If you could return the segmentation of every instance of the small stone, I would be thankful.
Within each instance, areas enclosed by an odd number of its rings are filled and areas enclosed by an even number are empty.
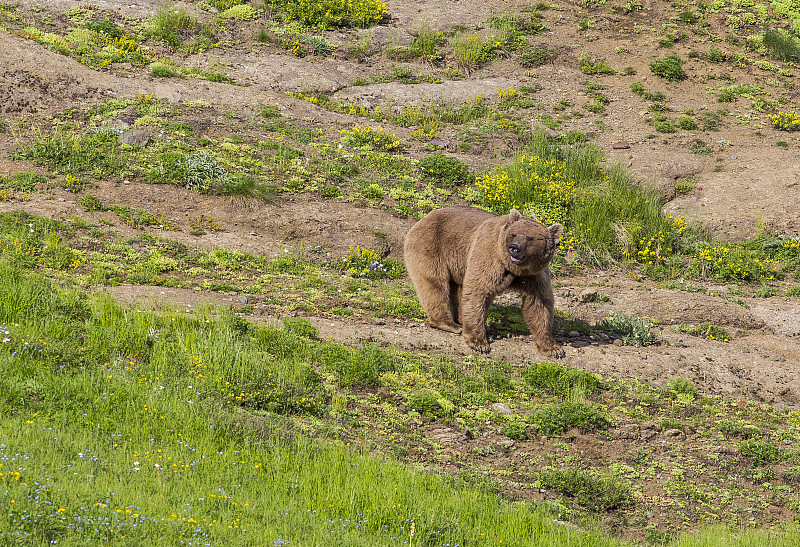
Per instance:
[[[574,331],[568,331],[568,336],[571,338],[576,338],[580,336],[580,332],[572,330]]]
[[[676,440],[678,441],[683,440],[687,437],[684,432],[678,429],[670,429],[664,432],[664,436],[670,439]]]
[[[151,131],[148,129],[137,129],[139,130],[124,131],[119,137],[120,144],[126,144],[131,146],[140,147],[147,145],[151,137]]]
[[[626,141],[619,141],[612,144],[612,149],[628,149],[630,148],[630,144]]]
[[[616,346],[620,346],[624,345],[623,341],[620,339],[616,339],[613,341],[613,345]]]
[[[499,414],[508,415],[512,414],[512,409],[507,404],[503,403],[494,403],[491,407],[492,411]]]
[[[238,296],[238,301],[242,304],[247,304],[249,301],[247,297],[245,296]]]
[[[579,295],[579,300],[584,303],[593,302],[597,300],[598,295],[598,291],[596,289],[592,289],[584,289]]]
[[[496,443],[505,449],[510,449],[515,446],[515,441],[511,439],[505,439],[500,441]]]

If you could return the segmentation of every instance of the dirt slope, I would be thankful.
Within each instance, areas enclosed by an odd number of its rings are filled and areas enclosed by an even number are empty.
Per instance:
[[[588,117],[574,117],[565,128],[588,132],[612,162],[627,164],[642,181],[659,187],[670,200],[665,209],[703,222],[721,238],[742,239],[765,227],[790,235],[800,234],[800,222],[795,205],[800,164],[795,161],[798,138],[764,129],[761,137],[748,127],[726,122],[721,130],[646,139],[653,129],[643,122],[648,106],[628,89],[638,79],[654,90],[668,93],[672,110],[695,108],[712,100],[703,85],[668,84],[650,75],[647,64],[664,53],[634,32],[622,37],[629,21],[591,12],[595,26],[583,32],[574,24],[579,5],[565,2],[562,10],[545,11],[548,32],[537,37],[538,42],[557,47],[558,53],[550,63],[531,71],[507,59],[491,63],[460,80],[435,84],[381,83],[352,87],[353,80],[395,64],[377,54],[366,65],[336,55],[319,60],[274,53],[256,53],[245,47],[217,49],[206,55],[184,56],[182,63],[201,67],[219,63],[243,87],[190,79],[155,79],[147,70],[121,65],[97,72],[21,37],[0,31],[0,114],[9,120],[43,116],[71,107],[83,108],[107,97],[127,98],[146,93],[175,102],[201,100],[213,106],[248,113],[268,104],[278,106],[287,117],[317,121],[328,125],[360,123],[357,118],[330,112],[285,95],[286,91],[323,91],[365,106],[405,106],[432,97],[461,101],[495,93],[497,89],[537,84],[536,103],[546,105],[567,98],[579,104],[586,100],[577,58],[602,56],[617,65],[630,64],[637,75],[590,78],[605,85],[611,104],[600,128]],[[566,362],[591,370],[633,377],[661,386],[677,375],[691,380],[706,389],[800,409],[800,353],[797,298],[747,299],[749,309],[718,296],[667,290],[611,272],[588,272],[586,277],[557,279],[558,307],[590,323],[614,311],[653,317],[662,324],[661,345],[649,348],[618,347],[600,340],[560,335],[568,348]],[[200,239],[183,232],[160,234],[206,248],[222,247],[275,256],[288,246],[312,240],[340,251],[355,243],[369,245],[376,227],[386,234],[393,255],[399,257],[403,235],[414,220],[353,204],[286,197],[271,205],[252,205],[161,186],[103,183],[94,193],[107,202],[168,211],[171,219],[210,214],[227,228]],[[506,2],[502,6],[471,0],[387,2],[391,21],[373,30],[373,45],[406,42],[423,21],[445,30],[455,23],[477,26],[490,16],[528,6],[527,2]],[[390,341],[405,349],[463,355],[466,349],[461,338],[411,323],[366,324],[314,319],[324,336],[349,343],[374,338]],[[106,289],[122,300],[172,300],[192,305],[205,298],[236,307],[232,296],[156,288],[124,286]],[[56,200],[37,195],[23,204],[1,203],[0,211],[22,208],[57,219],[86,214],[70,192],[60,192]],[[712,320],[738,334],[730,344],[670,332],[669,325]],[[494,341],[493,355],[516,363],[539,357],[526,336]],[[14,130],[0,135],[0,175],[33,168],[7,159],[7,153],[17,147]],[[512,150],[489,148],[460,155],[475,168],[501,163]],[[115,2],[98,4],[132,17],[152,16],[160,3],[143,0],[120,8]],[[606,304],[580,303],[576,297],[583,288],[597,286],[611,298]],[[680,198],[669,192],[675,180],[695,174],[699,181],[694,191]],[[710,143],[726,142],[708,157],[690,153],[689,148],[698,138]],[[331,31],[329,39],[345,45],[366,31]],[[646,7],[640,14],[641,22],[662,16],[663,7]],[[81,3],[61,0],[45,7],[55,13]],[[631,52],[623,59],[612,57],[615,47]],[[428,65],[411,61],[406,65],[420,71]],[[789,143],[785,149],[773,146],[778,137]],[[22,1],[20,9],[30,9],[35,3]],[[698,63],[689,70],[707,70]]]

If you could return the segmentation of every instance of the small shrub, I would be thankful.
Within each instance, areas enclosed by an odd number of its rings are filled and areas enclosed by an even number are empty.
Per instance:
[[[794,112],[788,112],[778,111],[776,114],[768,115],[768,117],[775,128],[780,130],[789,131],[796,131],[800,130],[800,116]]]
[[[703,155],[709,155],[713,153],[713,149],[705,143],[705,141],[697,139],[690,147],[690,152],[694,154]]]
[[[611,418],[604,409],[598,406],[576,401],[566,401],[556,404],[547,405],[531,414],[529,420],[541,433],[550,437],[557,436],[572,428],[579,428],[583,433],[608,429],[612,424]]]
[[[762,466],[779,462],[782,458],[782,451],[771,440],[759,441],[750,439],[743,441],[739,444],[739,449],[742,456],[751,460],[754,466]]]
[[[778,295],[779,293],[777,289],[768,285],[764,284],[758,289],[753,292],[753,296],[757,298],[768,298],[773,297]]]
[[[777,60],[787,62],[797,62],[800,58],[800,47],[794,39],[787,33],[777,30],[767,29],[764,34],[763,43],[771,57]]]
[[[675,82],[685,80],[687,76],[682,67],[684,61],[678,55],[673,55],[660,60],[654,60],[649,64],[652,73],[667,80]]]
[[[686,117],[681,117],[676,120],[676,124],[680,129],[689,131],[692,130],[696,130],[698,126],[696,122],[692,118]]]
[[[513,440],[518,441],[523,441],[529,439],[525,431],[526,428],[524,423],[519,421],[511,421],[503,426],[502,431],[505,436]]]
[[[158,61],[151,64],[150,66],[151,72],[154,77],[161,78],[170,78],[176,76],[176,72],[174,66],[162,61]]]
[[[342,143],[349,146],[362,150],[372,150],[390,152],[400,150],[402,143],[398,137],[383,130],[380,126],[376,129],[368,126],[363,127],[359,125],[355,125],[351,130],[342,130]]]
[[[574,468],[560,469],[548,466],[541,470],[539,476],[539,487],[554,490],[560,493],[574,498],[581,505],[587,508],[598,511],[606,511],[631,505],[633,501],[632,487],[630,481],[609,472],[588,471]]]
[[[431,390],[423,390],[412,393],[407,400],[407,406],[411,409],[423,414],[429,414],[436,415],[440,413],[442,409],[439,399],[436,393]]]
[[[285,2],[278,2],[274,0],[266,0],[266,4],[272,4],[284,9],[289,18],[297,20],[307,26],[317,26],[322,28],[345,27],[349,26],[362,27],[367,27],[382,20],[387,15],[388,11],[384,3],[379,0],[362,0],[358,2],[350,2],[343,0],[319,0],[315,1],[303,0],[289,0]]]
[[[259,15],[258,10],[247,4],[237,4],[239,5],[232,6],[219,14],[220,18],[225,19],[233,19],[237,21],[251,21],[256,19]]]
[[[520,57],[520,61],[523,67],[528,68],[534,68],[543,65],[547,61],[549,53],[547,49],[534,46],[528,49],[524,50]]]
[[[636,94],[640,96],[644,94],[645,90],[644,86],[641,82],[637,81],[630,84],[630,90]]]
[[[445,186],[459,186],[469,184],[473,182],[475,177],[470,171],[469,167],[457,158],[452,157],[439,153],[435,153],[426,157],[419,161],[418,166],[423,172],[424,176],[435,180]]]
[[[663,119],[665,120],[657,120],[653,122],[653,126],[656,131],[660,133],[675,133],[676,129],[673,123],[669,120]]]
[[[145,35],[149,38],[163,43],[172,47],[176,47],[180,45],[182,37],[195,29],[197,25],[197,21],[182,8],[176,10],[171,6],[162,6],[152,20],[145,22]]]
[[[591,60],[580,58],[581,68],[581,72],[585,74],[594,75],[602,74],[614,75],[618,73],[618,71],[609,66],[605,61],[599,60]]]
[[[286,331],[300,337],[312,340],[318,340],[319,330],[312,325],[310,321],[304,318],[296,317],[284,317],[282,322]]]
[[[596,376],[584,370],[572,367],[564,367],[557,363],[546,362],[542,363],[534,363],[525,369],[522,376],[531,389],[539,391],[544,390],[553,395],[566,399],[574,393],[587,395],[598,392],[602,387],[601,380]]]
[[[693,385],[690,381],[678,378],[673,378],[668,383],[667,390],[671,392],[676,396],[684,396],[692,400],[696,398],[698,391],[697,387]]]
[[[785,295],[788,297],[800,297],[800,285],[796,285],[791,287],[786,290]]]
[[[723,51],[715,46],[711,46],[708,53],[707,58],[710,62],[716,63],[720,63],[724,62],[727,58],[727,54]]]

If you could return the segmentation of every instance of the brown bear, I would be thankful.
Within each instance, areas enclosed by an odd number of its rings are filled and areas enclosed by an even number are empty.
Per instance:
[[[564,355],[552,336],[554,299],[550,278],[549,267],[563,230],[562,224],[554,224],[548,228],[534,218],[523,216],[515,208],[506,216],[499,216],[474,207],[450,207],[433,211],[414,225],[406,236],[404,251],[405,264],[430,326],[454,333],[463,332],[469,347],[482,353],[490,352],[485,325],[489,308],[494,298],[507,290],[516,290],[522,294],[522,314],[540,351],[551,356]]]

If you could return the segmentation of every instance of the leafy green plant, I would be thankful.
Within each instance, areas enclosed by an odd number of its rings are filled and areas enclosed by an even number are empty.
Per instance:
[[[550,437],[559,435],[571,428],[577,428],[584,432],[590,432],[598,430],[605,430],[612,426],[611,418],[602,407],[578,401],[564,401],[559,403],[547,405],[531,414],[529,420],[541,433]]]
[[[598,328],[610,333],[620,335],[622,340],[625,345],[641,346],[647,346],[655,343],[656,337],[653,331],[654,322],[650,319],[646,317],[629,317],[622,314],[616,314],[605,318],[598,324]]]
[[[531,389],[535,391],[544,390],[553,395],[566,399],[574,394],[585,395],[596,393],[602,388],[602,383],[598,377],[584,370],[572,367],[565,367],[557,363],[544,362],[542,363],[533,363],[525,369],[522,376]]]
[[[307,26],[316,26],[322,28],[345,27],[349,26],[362,27],[367,27],[382,20],[388,13],[385,4],[379,0],[363,0],[359,2],[347,2],[343,0],[322,0],[318,1],[302,0],[290,0],[286,2],[282,2],[275,0],[266,0],[265,4],[284,11],[289,18],[297,20]]]
[[[581,58],[580,61],[582,73],[592,75],[614,75],[618,73],[618,71],[609,66],[604,60],[592,60]]]
[[[420,160],[418,166],[426,178],[431,178],[446,187],[460,186],[469,184],[473,182],[476,177],[471,172],[468,166],[457,158],[439,153],[434,153]]]
[[[401,140],[394,135],[387,132],[381,127],[374,129],[368,126],[355,125],[351,130],[342,130],[342,143],[349,146],[363,150],[396,151],[400,149],[402,145]]]
[[[663,59],[651,61],[649,65],[652,73],[669,81],[675,82],[685,80],[687,76],[682,67],[684,61],[677,55],[672,55]]]
[[[294,335],[312,340],[318,340],[319,336],[319,330],[311,324],[310,320],[300,317],[285,317],[281,320],[284,326],[284,329]]]
[[[220,18],[225,19],[233,19],[237,21],[251,21],[257,19],[259,16],[258,10],[247,4],[238,4],[228,8],[219,14]]]
[[[759,441],[749,439],[739,443],[739,449],[742,456],[751,460],[755,466],[762,466],[780,462],[783,456],[781,449],[774,444],[771,440]]]
[[[726,342],[730,340],[730,334],[723,328],[708,322],[703,322],[694,327],[682,324],[677,326],[678,332],[683,332],[695,336],[700,336],[712,340],[717,340]]]
[[[563,494],[574,498],[582,506],[598,511],[610,510],[625,507],[633,504],[633,493],[630,481],[612,473],[595,470],[586,470],[570,467],[560,469],[548,465],[539,472],[539,483],[540,487],[554,490]]]
[[[675,396],[682,396],[690,400],[694,400],[698,393],[697,387],[687,380],[679,378],[672,378],[667,385],[667,391],[671,392]]]
[[[161,154],[158,159],[158,165],[147,172],[144,177],[144,181],[152,184],[165,183],[179,185],[203,193],[210,192],[213,184],[222,184],[228,181],[229,176],[225,168],[211,155],[202,150],[201,152],[186,154],[178,152],[166,152]]]
[[[503,425],[502,432],[506,437],[516,441],[524,441],[528,439],[524,422],[519,421],[511,421]]]
[[[535,46],[525,49],[520,55],[520,62],[524,68],[534,68],[542,65],[546,63],[550,54],[546,48]]]
[[[800,47],[792,36],[783,30],[769,29],[765,30],[762,42],[771,57],[780,61],[789,62],[797,62],[800,58]]]
[[[176,47],[180,45],[181,41],[197,28],[197,20],[193,17],[183,8],[176,9],[171,6],[163,6],[158,11],[154,18],[145,22],[145,35],[149,38],[163,43],[172,47]]]
[[[350,246],[346,255],[341,260],[345,273],[353,277],[357,277],[373,279],[394,278],[398,278],[405,274],[405,268],[403,264],[393,259],[383,257],[373,250],[358,245],[354,247]]]

